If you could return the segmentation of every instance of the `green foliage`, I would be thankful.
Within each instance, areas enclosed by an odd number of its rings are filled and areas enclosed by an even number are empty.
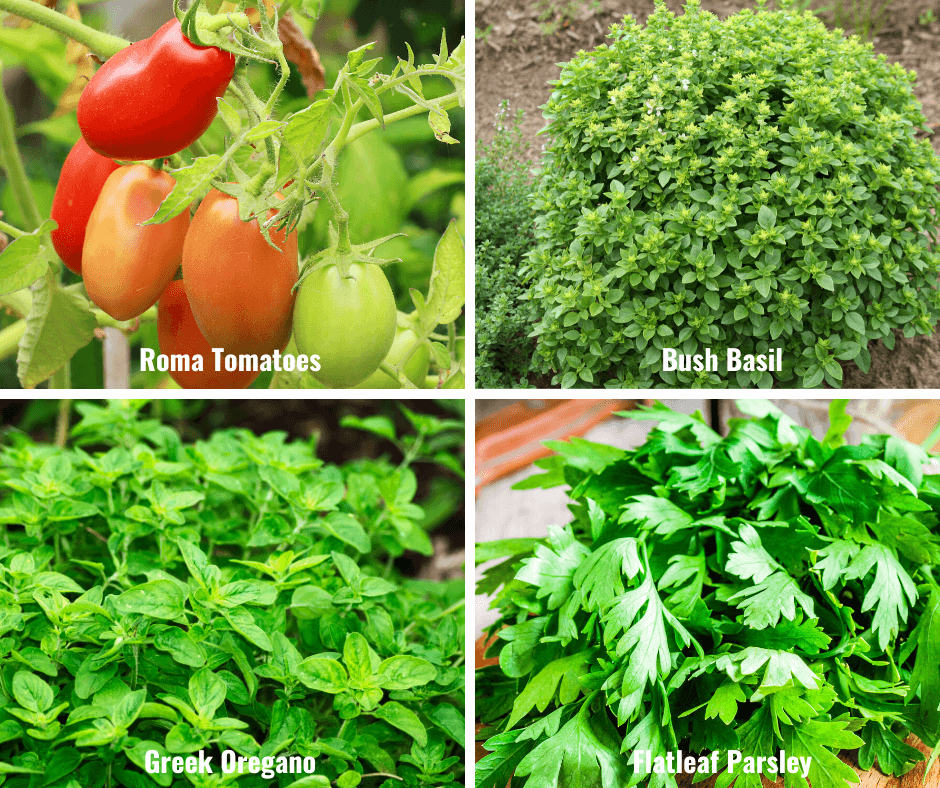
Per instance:
[[[496,131],[492,144],[482,147],[475,166],[476,182],[476,265],[475,269],[476,319],[476,381],[480,388],[525,387],[531,359],[531,341],[526,338],[531,323],[530,306],[520,299],[527,291],[520,274],[524,256],[531,247],[533,214],[528,205],[528,195],[531,189],[529,167],[525,157],[527,144],[522,141],[521,124],[524,112],[511,113],[508,102],[503,102],[495,120]]]
[[[254,434],[242,429],[222,430],[189,445],[172,428],[138,416],[142,403],[116,403],[106,408],[84,402],[68,448],[37,444],[22,434],[10,433],[0,449],[0,517],[5,533],[0,553],[0,732],[0,782],[10,788],[202,785],[289,786],[298,775],[220,777],[219,752],[228,748],[243,756],[313,756],[317,773],[299,784],[354,786],[368,773],[376,786],[455,784],[463,769],[463,583],[418,581],[395,572],[391,560],[405,551],[432,552],[416,495],[415,461],[460,466],[462,423],[404,411],[412,428],[400,435],[386,417],[367,418],[361,425],[389,439],[405,453],[404,462],[360,460],[336,467],[317,460],[312,442],[287,442],[283,433]],[[214,759],[216,777],[148,776],[142,769],[147,750],[176,756],[203,750]]]
[[[603,788],[626,785],[634,764],[627,760],[637,748],[654,754],[740,750],[745,757],[773,756],[781,747],[790,755],[813,758],[808,777],[813,788],[845,788],[857,775],[836,756],[841,749],[858,749],[861,768],[901,775],[924,757],[903,741],[911,731],[932,746],[940,740],[940,591],[934,576],[940,559],[938,476],[923,475],[927,454],[895,436],[866,436],[860,445],[842,445],[848,423],[843,402],[832,403],[833,426],[822,443],[767,402],[749,400],[738,404],[752,418],[732,420],[728,437],[719,437],[696,416],[677,415],[661,405],[621,415],[659,421],[642,447],[627,451],[583,441],[552,445],[560,454],[538,462],[547,472],[527,479],[519,488],[568,486],[573,520],[541,540],[508,540],[480,545],[476,561],[505,559],[485,572],[479,588],[493,594],[500,617],[490,630],[500,664],[477,671],[478,707],[488,728],[487,755],[479,764],[477,788],[502,788],[513,771],[526,788]],[[760,776],[738,772],[718,776],[717,786],[760,787]],[[675,787],[673,775],[639,773],[635,778],[655,788]],[[786,784],[807,788],[807,780],[791,773]]]
[[[663,347],[694,355],[710,348],[723,360],[728,346],[753,355],[782,346],[785,367],[776,380],[806,387],[841,384],[840,359],[869,369],[868,342],[879,339],[893,349],[896,328],[908,336],[931,333],[940,313],[936,211],[940,205],[940,162],[926,139],[915,139],[914,130],[927,122],[910,88],[915,76],[871,53],[871,46],[829,31],[808,12],[744,10],[721,22],[692,1],[680,17],[660,5],[643,28],[630,19],[611,28],[611,42],[566,64],[545,110],[552,138],[535,198],[537,247],[529,254],[526,271],[539,318],[537,365],[563,387],[712,386],[707,372],[663,372]],[[772,385],[770,372],[738,372],[738,386]]]

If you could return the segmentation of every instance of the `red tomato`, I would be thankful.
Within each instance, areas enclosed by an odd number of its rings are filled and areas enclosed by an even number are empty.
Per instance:
[[[121,165],[92,151],[82,137],[78,139],[65,160],[54,195],[50,217],[59,224],[51,235],[54,248],[67,267],[77,274],[81,274],[81,258],[87,223],[106,178]]]
[[[160,352],[169,356],[180,354],[189,356],[191,362],[196,354],[203,357],[203,371],[175,371],[171,368],[169,373],[180,386],[187,389],[208,388],[246,388],[258,377],[259,372],[237,372],[215,371],[215,358],[210,345],[200,331],[192,312],[186,292],[185,280],[173,280],[159,299],[157,324]]]
[[[117,159],[130,160],[154,159],[171,155],[190,145],[206,131],[217,113],[217,99],[223,95],[233,75],[236,61],[233,55],[217,48],[195,46],[183,35],[179,21],[174,19],[166,23],[151,37],[125,48],[112,57],[98,70],[82,93],[77,112],[78,123],[89,146],[98,153]]]
[[[82,269],[85,286],[91,300],[116,320],[128,320],[139,315],[155,304],[181,265],[184,239],[191,220],[187,211],[162,224],[146,225],[141,224],[152,217],[165,197],[171,192],[175,184],[173,177],[142,164],[121,167],[109,176],[102,189],[89,220],[82,255]]]
[[[256,219],[244,224],[239,218],[237,200],[213,189],[203,201],[194,215],[183,249],[183,277],[194,316],[203,334],[210,344],[233,354],[271,354],[275,349],[283,350],[289,340],[295,298],[291,290],[298,277],[298,250],[296,233],[273,231],[269,234],[277,249],[267,244]]]

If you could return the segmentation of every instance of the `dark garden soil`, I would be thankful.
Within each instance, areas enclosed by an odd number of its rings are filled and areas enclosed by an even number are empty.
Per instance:
[[[560,76],[559,64],[570,60],[578,51],[592,49],[605,40],[607,28],[628,13],[643,24],[654,9],[654,0],[525,0],[476,0],[476,87],[477,147],[493,140],[496,113],[502,101],[508,100],[511,111],[524,110],[523,135],[529,145],[528,156],[536,167],[545,137],[536,135],[546,125],[540,110],[551,94],[549,82]],[[914,89],[933,133],[930,140],[940,155],[940,0],[894,0],[889,5],[887,18],[874,43],[875,51],[919,75]],[[845,366],[845,388],[940,388],[940,331],[929,337],[899,338],[894,351],[889,351],[879,342],[870,345],[873,361],[870,373],[864,376],[853,364]],[[722,18],[754,3],[747,0],[702,0],[702,7]],[[681,14],[682,3],[677,0],[666,0],[671,10]],[[919,20],[930,10],[936,20],[924,25]]]

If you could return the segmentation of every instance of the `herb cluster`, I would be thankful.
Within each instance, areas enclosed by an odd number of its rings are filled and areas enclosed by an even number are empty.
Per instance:
[[[412,463],[433,461],[447,468],[462,468],[463,423],[404,411],[412,428],[400,435],[387,417],[350,420],[398,445],[405,460],[359,460],[337,467],[316,459],[313,442],[287,442],[283,433],[226,429],[188,445],[169,427],[139,416],[140,403],[83,404],[68,448],[35,443],[23,434],[9,433],[0,448],[0,523],[5,524],[0,560],[0,780],[8,788],[137,788],[228,785],[309,788],[453,784],[463,772],[463,583],[409,580],[394,569],[393,559],[408,550],[431,554]],[[145,752],[155,750],[162,756],[231,749],[244,757],[300,755],[317,759],[314,776],[222,776],[217,764],[213,776],[143,773]]]
[[[539,312],[537,364],[564,387],[716,386],[722,382],[706,372],[663,372],[662,348],[694,355],[709,347],[723,359],[728,346],[753,354],[782,346],[787,366],[776,379],[804,387],[841,384],[840,360],[853,360],[864,372],[870,368],[869,341],[880,339],[893,349],[897,327],[908,337],[932,332],[940,312],[936,212],[940,206],[940,162],[928,142],[913,135],[926,121],[911,88],[915,76],[873,54],[869,45],[828,30],[809,12],[744,10],[721,22],[692,0],[678,18],[660,3],[644,28],[629,19],[611,28],[611,42],[568,62],[545,109],[552,138],[535,198],[537,246],[528,257],[527,275],[534,280],[531,296]],[[738,386],[772,386],[771,373],[739,372]]]
[[[546,473],[527,478],[517,488],[568,486],[573,522],[551,529],[547,539],[511,539],[477,545],[477,561],[503,560],[486,571],[478,590],[493,594],[501,616],[491,630],[500,664],[477,671],[478,707],[488,728],[487,755],[478,765],[477,788],[504,788],[511,775],[525,788],[611,788],[639,781],[655,788],[676,785],[672,774],[633,774],[633,750],[700,752],[738,750],[750,757],[786,755],[813,758],[808,780],[814,788],[844,788],[856,773],[836,756],[841,749],[857,749],[860,767],[901,775],[923,756],[904,741],[911,731],[931,747],[940,743],[940,588],[934,575],[940,560],[940,476],[925,475],[926,453],[896,436],[866,436],[859,445],[844,445],[845,400],[831,404],[831,427],[821,442],[765,401],[749,400],[738,404],[752,418],[734,420],[723,439],[696,416],[679,415],[660,405],[622,415],[659,422],[643,446],[630,452],[581,440],[549,444],[558,454],[539,463]],[[717,787],[760,788],[760,775],[721,773]],[[790,774],[786,785],[806,787],[806,779]]]
[[[475,164],[476,188],[475,314],[476,382],[480,388],[525,388],[532,357],[532,340],[527,338],[532,322],[531,307],[524,299],[528,289],[521,279],[520,273],[526,252],[531,248],[534,216],[527,199],[531,188],[528,162],[525,158],[527,145],[522,142],[521,125],[523,113],[521,109],[512,115],[507,101],[503,102],[496,117],[496,131],[492,144],[482,148]]]

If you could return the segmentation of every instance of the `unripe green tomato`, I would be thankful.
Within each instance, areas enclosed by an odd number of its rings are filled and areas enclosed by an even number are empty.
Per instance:
[[[417,386],[421,387],[425,380],[430,365],[430,348],[426,342],[420,345],[414,352],[405,367],[405,374],[408,379]],[[402,360],[405,354],[417,340],[416,334],[410,328],[398,328],[391,348],[384,361],[390,366],[395,366]],[[378,389],[393,388],[401,388],[401,384],[382,370],[378,369],[367,378],[353,388],[374,388]]]
[[[397,315],[393,293],[383,271],[378,265],[354,263],[349,267],[349,276],[344,279],[334,264],[313,272],[303,280],[298,291],[293,320],[294,339],[301,354],[319,355],[320,371],[310,373],[324,385],[335,388],[349,388],[361,382],[376,370],[391,348],[395,335]]]

